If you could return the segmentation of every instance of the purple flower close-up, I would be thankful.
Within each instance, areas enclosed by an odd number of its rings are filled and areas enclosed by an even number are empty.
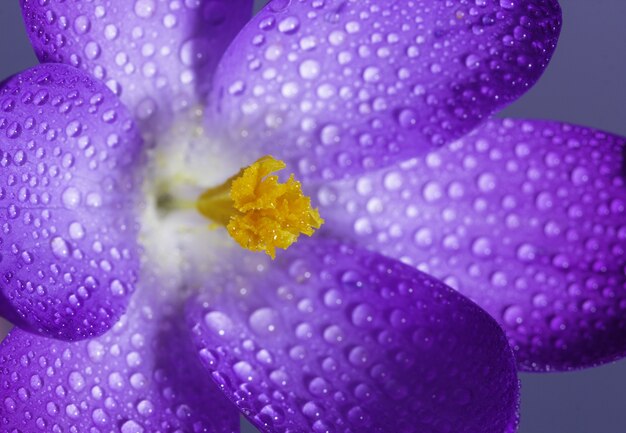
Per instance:
[[[26,32],[41,64],[0,82],[0,314],[14,326],[0,345],[0,431],[73,433],[238,432],[240,413],[262,432],[514,433],[519,425],[519,372],[571,371],[601,365],[626,356],[626,199],[623,137],[593,128],[549,120],[494,118],[496,113],[531,89],[546,69],[557,46],[563,18],[557,0],[273,0],[253,16],[252,0],[20,0]],[[231,209],[220,199],[209,203],[206,214],[196,202],[202,194],[232,184],[232,177],[267,154],[281,159],[324,220],[324,226],[273,257],[241,248],[212,215]],[[269,237],[278,243],[294,221],[277,219]],[[266,219],[252,219],[265,240],[268,224]],[[296,212],[282,202],[271,206],[280,215]],[[267,196],[266,185],[252,193]]]

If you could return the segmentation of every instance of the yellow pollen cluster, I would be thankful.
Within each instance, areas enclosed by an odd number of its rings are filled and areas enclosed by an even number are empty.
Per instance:
[[[276,248],[286,249],[295,242],[302,233],[310,237],[324,222],[317,209],[311,208],[311,199],[303,194],[300,182],[296,181],[292,173],[286,183],[280,183],[277,176],[271,174],[286,168],[285,163],[270,156],[265,156],[243,170],[235,177],[222,186],[207,191],[198,199],[197,207],[200,212],[218,224],[225,225],[229,233],[239,245],[252,251],[264,251],[274,260]],[[229,188],[230,196],[225,195]]]

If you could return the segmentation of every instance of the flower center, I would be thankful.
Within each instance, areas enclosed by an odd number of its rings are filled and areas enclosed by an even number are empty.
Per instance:
[[[197,200],[196,207],[200,213],[218,225],[225,226],[233,239],[243,248],[253,251],[264,251],[274,260],[276,248],[285,249],[295,243],[301,234],[312,236],[316,229],[320,228],[324,221],[320,216],[318,210],[311,207],[311,199],[303,194],[301,185],[291,174],[286,183],[280,183],[278,177],[271,174],[286,168],[285,163],[270,156],[264,156],[218,187],[208,189]]]
[[[139,210],[140,242],[143,248],[145,268],[156,275],[170,287],[176,287],[175,292],[181,292],[181,287],[192,289],[206,283],[207,275],[211,275],[224,259],[231,261],[241,260],[243,251],[237,244],[246,249],[265,252],[273,257],[277,248],[287,248],[302,233],[311,235],[322,222],[316,210],[312,209],[310,199],[302,194],[301,185],[292,176],[282,185],[274,173],[284,167],[284,163],[265,157],[243,169],[245,155],[231,151],[227,138],[219,136],[217,130],[205,127],[202,109],[192,109],[185,115],[181,115],[168,131],[148,140],[147,164],[144,174],[143,199]]]
[[[176,118],[169,129],[161,133],[146,137],[146,164],[143,175],[142,199],[138,212],[140,231],[139,239],[143,252],[144,267],[149,273],[156,274],[164,286],[173,288],[172,293],[180,293],[183,287],[198,287],[206,282],[207,275],[211,274],[222,257],[237,253],[240,248],[232,248],[235,244],[230,240],[225,230],[207,230],[206,220],[195,208],[195,202],[206,186],[218,184],[237,171],[242,164],[241,155],[230,152],[225,140],[205,125],[203,109],[192,108]]]

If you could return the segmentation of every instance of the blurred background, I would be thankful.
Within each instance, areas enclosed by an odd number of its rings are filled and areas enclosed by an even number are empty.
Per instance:
[[[559,46],[552,62],[540,82],[520,100],[504,111],[501,115],[522,118],[541,118],[572,122],[601,129],[626,136],[626,0],[560,0],[564,16],[564,24]],[[519,433],[626,433],[626,360],[615,364],[579,372],[536,375],[522,374],[522,420]],[[0,0],[0,81],[12,74],[35,65],[37,61],[29,44],[22,24],[18,0]],[[253,433],[258,431],[244,421],[243,433]],[[257,10],[265,4],[266,0],[256,0],[255,5]]]

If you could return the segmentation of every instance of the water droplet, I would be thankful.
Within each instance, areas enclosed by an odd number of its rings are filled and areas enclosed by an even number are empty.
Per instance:
[[[465,66],[470,69],[475,69],[479,67],[480,65],[480,59],[476,54],[471,54],[466,57],[465,62]]]
[[[82,131],[82,126],[80,122],[76,121],[72,121],[67,125],[66,130],[66,135],[69,137],[75,137],[79,135]]]
[[[88,354],[91,360],[95,362],[99,362],[104,358],[105,354],[105,347],[100,342],[92,340],[87,344],[87,348]]]
[[[387,174],[386,174],[383,180],[384,186],[388,191],[393,191],[397,190],[401,188],[403,184],[402,176],[397,172],[393,171]]]
[[[156,5],[154,0],[137,0],[135,3],[134,10],[137,16],[143,18],[151,18],[154,14],[156,9]]]
[[[16,403],[12,398],[8,397],[6,399],[5,397],[4,403],[5,407],[8,412],[14,412],[16,408]]]
[[[230,335],[233,330],[233,323],[229,317],[225,314],[221,312],[217,311],[211,311],[204,316],[204,320],[207,327],[216,335],[222,337]],[[258,318],[254,320],[259,320]]]
[[[332,124],[330,124],[323,127],[320,132],[320,139],[321,143],[328,146],[340,143],[341,139],[339,126]]]
[[[487,257],[491,256],[493,252],[492,247],[490,240],[484,237],[480,237],[475,239],[472,245],[472,252],[478,257]]]
[[[411,109],[403,109],[399,111],[397,118],[399,124],[404,128],[408,129],[412,129],[416,127],[418,123],[418,117],[417,112]]]
[[[57,237],[52,238],[50,245],[53,253],[57,258],[67,258],[70,253],[70,248],[67,242],[62,238],[57,236]]]
[[[298,84],[295,82],[288,82],[284,84],[283,85],[281,89],[281,94],[286,98],[292,98],[298,95],[299,89]]]
[[[83,390],[84,389],[86,385],[85,380],[81,373],[74,371],[69,374],[68,381],[70,388],[71,388],[75,391],[79,392]]]
[[[80,411],[78,407],[74,404],[70,404],[66,406],[65,411],[67,416],[72,419],[76,419],[80,417]]]
[[[317,78],[320,74],[321,68],[320,64],[315,60],[305,60],[300,64],[299,71],[301,77],[305,79],[310,80]]]
[[[105,411],[103,409],[99,408],[95,409],[92,413],[92,419],[95,425],[104,426],[109,423],[109,418]]]
[[[144,428],[134,420],[129,420],[125,422],[124,422],[121,427],[121,433],[144,433]]]
[[[147,417],[153,414],[154,412],[154,406],[151,401],[147,400],[141,400],[137,405],[136,409],[139,414],[145,417]]]
[[[373,83],[380,81],[381,77],[381,72],[379,68],[378,67],[370,66],[371,67],[366,67],[364,71],[363,72],[363,78],[366,82]]]
[[[111,388],[111,389],[116,390],[118,391],[123,389],[124,387],[124,380],[121,374],[117,372],[113,372],[109,375],[108,379],[108,383]]]
[[[523,322],[523,311],[520,306],[514,305],[506,307],[503,311],[502,317],[504,322],[511,327],[515,327],[519,325]]]
[[[293,34],[298,30],[300,23],[297,17],[291,16],[280,21],[278,28],[279,31],[286,34]]]
[[[588,182],[589,180],[589,174],[586,168],[582,167],[578,167],[571,171],[571,179],[574,185],[579,186],[584,184]]]
[[[21,255],[21,257],[24,263],[27,264],[32,264],[33,262],[33,256],[30,252],[26,251],[23,251]]]
[[[495,176],[491,173],[483,173],[478,177],[477,184],[480,190],[484,192],[489,192],[493,191],[496,187],[496,180]]]
[[[83,226],[78,222],[74,222],[70,224],[69,229],[69,234],[72,239],[77,240],[84,238],[85,234],[85,230]]]
[[[115,280],[112,280],[109,286],[112,295],[116,297],[120,297],[125,295],[126,294],[126,290],[122,282],[118,279],[113,279]]]
[[[64,206],[69,209],[73,209],[77,208],[80,204],[82,197],[82,195],[80,191],[74,187],[67,187],[62,194],[62,201]]]
[[[534,260],[536,256],[536,250],[534,246],[526,243],[519,246],[517,250],[517,255],[518,259],[524,262],[529,262]]]
[[[241,381],[250,382],[254,381],[255,377],[255,373],[251,365],[244,361],[239,361],[233,365],[233,371]]]
[[[209,61],[211,52],[211,44],[207,38],[191,38],[181,45],[180,55],[181,61],[188,66],[198,66],[206,64]]]
[[[371,327],[374,322],[374,311],[372,307],[366,304],[359,304],[353,309],[351,317],[354,325],[360,327]]]
[[[250,327],[259,335],[275,335],[277,330],[280,317],[276,311],[270,308],[261,308],[252,313],[249,320]]]
[[[97,59],[100,55],[101,53],[101,49],[99,44],[93,41],[91,41],[86,43],[84,50],[85,55],[89,60],[93,60]]]
[[[309,391],[315,396],[323,396],[329,394],[329,388],[328,384],[325,379],[319,377],[315,377],[309,382],[308,387]]]
[[[89,31],[91,24],[88,18],[84,15],[80,15],[75,18],[74,23],[74,29],[77,34],[81,35],[86,33]]]
[[[31,388],[35,390],[39,390],[43,385],[43,382],[40,376],[36,374],[35,374],[31,376],[30,380],[30,384]]]
[[[13,122],[7,127],[6,132],[6,137],[10,139],[14,139],[19,138],[22,132],[22,127],[19,123],[15,122]]]

